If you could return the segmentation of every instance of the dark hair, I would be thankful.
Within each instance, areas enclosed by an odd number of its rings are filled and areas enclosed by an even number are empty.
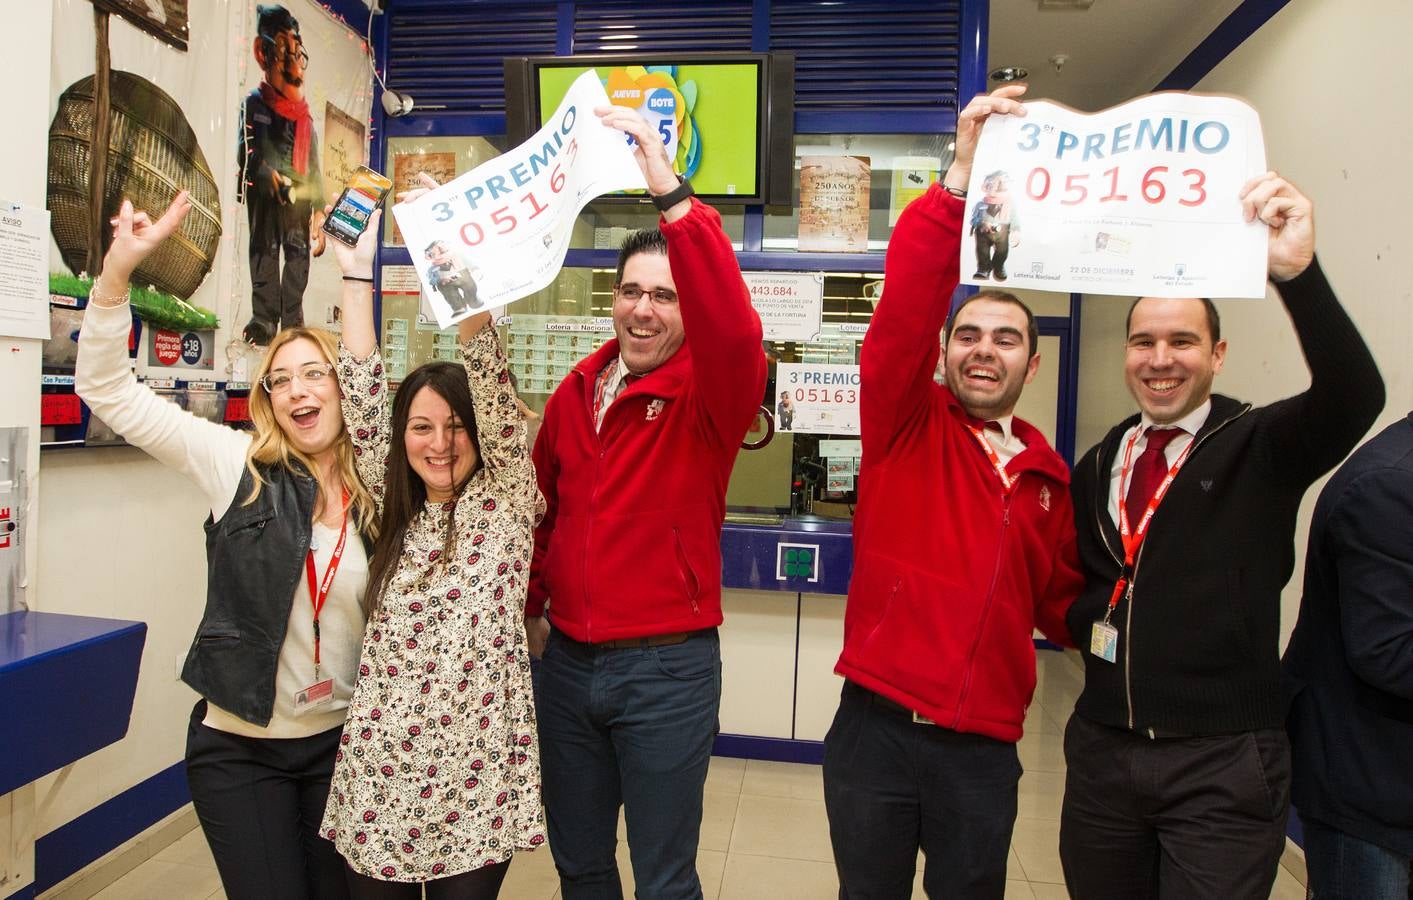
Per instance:
[[[301,40],[298,21],[282,6],[274,4],[256,6],[256,33],[265,42],[273,44],[275,36],[283,32],[290,31]]]
[[[1220,340],[1220,319],[1218,311],[1209,297],[1197,298],[1204,306],[1208,327],[1213,346]],[[1125,331],[1126,340],[1130,332],[1132,315],[1138,303],[1144,298],[1140,297],[1134,300],[1130,306],[1126,316]]]
[[[980,300],[989,300],[1009,303],[1017,306],[1025,313],[1027,325],[1028,358],[1034,357],[1038,352],[1038,342],[1039,332],[1037,322],[1030,308],[1016,296],[1008,292],[994,289],[985,289],[966,298],[952,313],[945,326],[943,338],[944,349],[949,342],[953,327],[962,310],[972,302]]]
[[[622,243],[618,257],[615,284],[621,284],[626,263],[632,256],[642,253],[654,253],[666,255],[668,251],[666,238],[658,228],[637,230],[629,234]]]
[[[425,255],[430,256],[435,248],[439,246],[445,246],[445,242],[441,240],[434,240],[425,248],[424,253]]]
[[[369,567],[368,596],[368,613],[370,618],[378,608],[402,553],[407,528],[423,507],[427,498],[426,486],[409,464],[406,453],[405,436],[412,401],[423,388],[429,388],[443,398],[467,431],[479,459],[480,451],[473,400],[464,367],[450,362],[438,361],[425,364],[413,370],[401,384],[393,401],[389,449],[384,480],[383,516]],[[448,517],[441,557],[442,564],[447,561],[453,548],[455,532],[455,508],[453,504]],[[453,493],[459,495],[465,486],[465,482],[455,486]]]

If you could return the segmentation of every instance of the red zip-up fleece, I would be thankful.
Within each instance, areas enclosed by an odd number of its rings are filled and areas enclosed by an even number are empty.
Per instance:
[[[694,199],[688,215],[674,223],[661,222],[685,331],[684,344],[670,359],[622,391],[608,408],[600,431],[594,431],[593,394],[595,376],[620,355],[615,339],[579,363],[549,399],[534,451],[538,482],[548,509],[538,528],[525,615],[542,615],[548,601],[554,627],[579,642],[595,642],[709,628],[722,623],[720,538],[728,478],[741,443],[762,401],[767,367],[762,345],[762,329],[717,211]]]
[[[1006,467],[1016,486],[1007,499],[993,465],[966,425],[965,412],[951,391],[932,380],[940,352],[939,336],[957,284],[963,203],[935,185],[902,213],[891,239],[885,262],[885,292],[871,320],[861,353],[861,428],[863,451],[854,529],[854,568],[846,609],[843,651],[835,672],[950,729],[1016,742],[1035,686],[1034,626],[1055,642],[1072,646],[1064,615],[1081,586],[1067,467],[1036,428],[1016,418],[1012,430],[1027,446]]]

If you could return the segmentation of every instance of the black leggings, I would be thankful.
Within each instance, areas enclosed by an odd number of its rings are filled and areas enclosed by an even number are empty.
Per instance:
[[[307,738],[283,739],[248,738],[203,726],[207,703],[202,699],[194,708],[189,725],[186,757],[188,782],[194,805],[229,900],[347,900],[349,895],[345,864],[332,843],[319,835],[341,728],[335,728]]]
[[[457,875],[418,883],[391,882],[367,876],[348,870],[347,874],[353,900],[420,900],[424,883],[426,888],[426,900],[496,900],[510,864],[508,860]]]

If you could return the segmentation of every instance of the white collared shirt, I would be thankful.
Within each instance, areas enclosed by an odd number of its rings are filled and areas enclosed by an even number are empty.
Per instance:
[[[621,355],[617,359],[615,365],[611,365],[606,376],[602,376],[604,380],[595,423],[596,430],[601,428],[606,411],[622,390],[624,386],[624,378],[631,373]]]
[[[1147,445],[1147,429],[1157,424],[1144,412],[1138,424],[1125,431],[1120,440],[1111,470],[1111,477],[1109,493],[1109,511],[1114,524],[1118,527],[1121,480],[1125,449],[1137,431],[1139,435],[1133,449],[1132,462],[1141,456]],[[1196,433],[1205,423],[1210,413],[1212,404],[1210,398],[1182,419],[1160,426],[1180,428],[1184,433],[1174,437],[1163,450],[1167,464],[1170,468],[1192,441]]]
[[[1014,416],[1009,415],[989,421],[996,421],[1001,427],[1000,433],[988,428],[983,430],[983,435],[996,454],[1003,466],[1008,465],[1011,460],[1026,448],[1026,444],[1014,434],[1012,427]]]

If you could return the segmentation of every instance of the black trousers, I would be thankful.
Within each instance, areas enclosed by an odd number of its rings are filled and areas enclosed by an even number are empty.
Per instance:
[[[285,204],[253,193],[246,201],[250,229],[249,248],[252,300],[252,324],[267,330],[270,338],[281,329],[304,324],[303,299],[310,272],[310,224],[311,208],[308,202]],[[285,261],[281,267],[281,254]]]
[[[1017,809],[1017,786],[1022,773],[1015,744],[913,721],[911,716],[889,706],[877,695],[846,680],[837,714],[825,740],[824,779],[826,809],[842,900],[865,898],[910,898],[919,848],[925,854],[924,889],[929,897],[974,900],[1004,897],[1008,852]]]
[[[975,233],[975,248],[977,263],[977,273],[983,276],[994,274],[1001,278],[1005,277],[1004,266],[1009,254],[1010,244],[1009,237],[1010,225],[997,226],[992,234],[985,234],[978,228]]]
[[[341,729],[337,728],[303,739],[257,739],[226,733],[200,724],[206,713],[206,701],[197,702],[189,723],[186,759],[188,781],[195,809],[215,860],[228,900],[347,900],[349,896],[345,862],[332,843],[319,835]]]
[[[1067,774],[1060,833],[1060,854],[1067,885],[1073,900],[1203,900],[1267,900],[1283,850],[1289,809],[1290,751],[1285,731],[1274,729],[1206,737],[1150,739],[1133,732],[1103,726],[1075,714],[1069,721],[1064,740]]]
[[[495,900],[510,866],[509,860],[456,875],[423,882],[391,882],[348,871],[353,900],[423,900],[423,883],[426,887],[426,900]]]

